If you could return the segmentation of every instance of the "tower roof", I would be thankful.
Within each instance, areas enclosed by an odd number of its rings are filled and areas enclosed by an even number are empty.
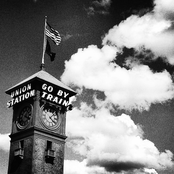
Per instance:
[[[26,83],[31,82],[35,80],[45,81],[50,83],[56,86],[58,86],[69,91],[73,93],[74,96],[76,93],[76,92],[67,86],[56,78],[47,72],[43,70],[40,70],[40,71],[36,73],[25,79],[17,84],[6,90],[6,93],[9,94],[11,94],[9,93],[22,85]]]

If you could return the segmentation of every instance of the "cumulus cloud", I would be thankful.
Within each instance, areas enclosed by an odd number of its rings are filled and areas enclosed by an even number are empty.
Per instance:
[[[148,174],[158,174],[155,169],[149,169],[145,168],[144,171],[145,172]]]
[[[119,174],[123,174],[123,172],[110,172],[106,171],[103,167],[95,166],[89,166],[87,165],[87,161],[85,158],[83,161],[73,160],[65,160],[64,163],[64,173],[67,174],[117,174],[115,173]],[[159,174],[154,170],[156,169],[151,169],[145,168],[143,169],[136,169],[132,171],[124,171],[124,174]]]
[[[148,140],[143,138],[143,131],[141,126],[135,124],[131,117],[127,115],[123,114],[120,116],[115,116],[110,113],[109,110],[103,107],[99,109],[94,110],[90,107],[83,103],[80,109],[74,108],[67,116],[67,135],[72,138],[68,144],[73,150],[86,158],[88,166],[98,166],[104,168],[109,172],[118,172],[145,168],[164,169],[167,167],[172,167],[173,165],[172,159],[173,155],[168,149],[164,152],[160,152],[154,144],[154,143]]]
[[[154,0],[155,7],[154,10],[155,14],[156,14],[163,17],[168,18],[174,18],[174,4],[172,0]]]
[[[161,11],[165,11],[165,14],[171,14],[171,9],[173,9],[173,5],[170,6],[171,0],[163,1],[165,0],[154,0],[155,5],[153,11],[148,13],[143,16],[132,15],[124,21],[110,29],[103,39],[103,47],[99,49],[96,45],[91,45],[86,48],[78,50],[76,54],[72,55],[71,59],[65,62],[65,70],[61,78],[65,83],[69,84],[71,83],[81,88],[84,87],[88,89],[98,90],[104,93],[106,97],[105,102],[111,103],[120,108],[130,110],[135,109],[144,110],[148,110],[151,104],[164,102],[173,98],[174,94],[174,88],[170,74],[166,71],[155,73],[147,66],[139,64],[134,61],[129,61],[130,66],[129,70],[113,62],[121,52],[123,47],[133,48],[138,52],[142,52],[144,55],[144,49],[152,51],[151,57],[156,58],[160,56],[165,58],[169,63],[174,64],[174,31],[171,30],[172,26],[172,21],[161,15]],[[104,3],[105,1],[99,1]]]
[[[1,150],[8,151],[10,148],[10,141],[9,134],[0,134],[0,148]]]
[[[87,166],[87,161],[85,160],[81,161],[81,162],[77,160],[65,160],[64,163],[64,169],[65,167],[64,172],[66,174],[108,174],[110,173],[106,172],[104,168],[96,166],[91,167]]]
[[[96,166],[88,166],[87,163],[86,159],[82,161],[72,160],[65,160],[64,163],[64,173],[67,174],[123,174],[123,172],[107,172],[104,168]],[[132,171],[124,171],[124,174],[158,174],[155,169],[151,169],[146,168],[142,169],[136,169]]]
[[[144,47],[152,51],[156,57],[160,57],[159,56],[167,58],[168,62],[172,64],[174,64],[174,31],[172,30],[173,24],[174,15],[173,10],[174,12],[174,6],[172,2],[172,0],[155,0],[154,2],[155,6],[152,12],[146,13],[144,16],[140,17],[136,15],[133,15],[129,17],[124,21],[122,21],[119,25],[115,25],[112,29],[110,29],[108,33],[103,40],[103,44],[110,44],[115,45],[122,48],[122,47],[133,48],[141,52],[141,48]]]
[[[105,173],[111,174],[115,173],[120,174],[124,172],[124,174],[158,174],[156,171],[174,167],[172,151],[167,150],[160,152],[153,142],[145,138],[142,127],[134,122],[129,115],[124,114],[117,116],[110,112],[111,106],[114,105],[122,109],[133,110],[131,109],[148,110],[151,104],[161,103],[174,98],[174,87],[171,76],[167,71],[159,72],[153,72],[148,66],[134,62],[126,62],[132,65],[127,69],[116,64],[115,61],[124,47],[135,49],[137,52],[141,52],[144,48],[152,51],[153,58],[165,57],[169,63],[174,64],[174,34],[172,30],[172,11],[173,7],[168,8],[170,0],[155,0],[153,11],[140,17],[135,15],[131,16],[124,21],[110,29],[103,39],[103,45],[101,49],[92,44],[86,48],[78,49],[77,53],[71,56],[70,60],[65,62],[65,70],[61,78],[62,81],[67,84],[72,84],[80,88],[83,94],[83,88],[95,90],[103,92],[105,98],[99,99],[95,95],[94,102],[95,108],[84,103],[83,102],[79,108],[75,108],[67,114],[67,134],[70,138],[67,144],[76,153],[84,157],[84,161],[65,161],[65,173],[70,174],[79,174],[76,169],[80,168],[82,174]]]
[[[152,72],[148,66],[142,65],[135,66],[128,70],[112,62],[116,57],[119,50],[112,46],[104,45],[101,49],[94,45],[92,45],[87,48],[79,49],[77,53],[73,55],[70,60],[65,62],[65,70],[61,78],[64,83],[69,84],[73,84],[81,88],[84,87],[88,89],[98,90],[104,93],[106,97],[105,101],[106,101],[122,108],[130,110],[135,109],[143,110],[144,109],[148,110],[152,103],[157,103],[164,102],[174,97],[174,89],[172,81],[170,74],[166,71],[161,72],[157,73]]]
[[[107,44],[109,42],[119,47],[122,47],[133,48],[141,52],[141,48],[144,47],[147,49],[151,50],[155,55],[157,57],[161,56],[162,57],[166,57],[169,62],[169,63],[174,64],[174,31],[170,30],[170,27],[172,27],[172,22],[164,19],[155,18],[153,14],[146,14],[145,16],[139,17],[135,15],[133,15],[128,18],[117,26],[117,25],[110,29],[108,33],[103,40],[103,44]]]

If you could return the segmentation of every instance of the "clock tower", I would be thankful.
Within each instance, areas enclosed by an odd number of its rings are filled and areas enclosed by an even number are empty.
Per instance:
[[[69,103],[69,99],[76,94],[73,90],[45,71],[41,70],[19,83],[7,90],[6,93],[11,96],[11,100],[7,104],[8,107],[12,107],[13,109],[12,128],[10,136],[11,140],[9,158],[8,174],[63,174],[64,152],[65,139],[67,138],[65,134],[66,116],[66,112],[72,109],[72,107]]]

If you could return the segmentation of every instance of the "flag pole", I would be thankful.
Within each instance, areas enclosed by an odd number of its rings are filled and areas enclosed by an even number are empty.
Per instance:
[[[47,16],[45,16],[45,20],[44,29],[44,36],[43,47],[42,60],[41,67],[40,65],[41,70],[45,70],[45,65],[44,58],[46,47],[47,38],[45,32],[47,20]]]

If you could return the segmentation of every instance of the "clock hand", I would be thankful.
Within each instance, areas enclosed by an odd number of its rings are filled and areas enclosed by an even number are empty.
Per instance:
[[[52,117],[55,115],[52,115],[48,117],[56,124],[56,122]]]
[[[25,117],[28,121],[30,119],[30,115],[26,113],[25,112],[24,119]]]

